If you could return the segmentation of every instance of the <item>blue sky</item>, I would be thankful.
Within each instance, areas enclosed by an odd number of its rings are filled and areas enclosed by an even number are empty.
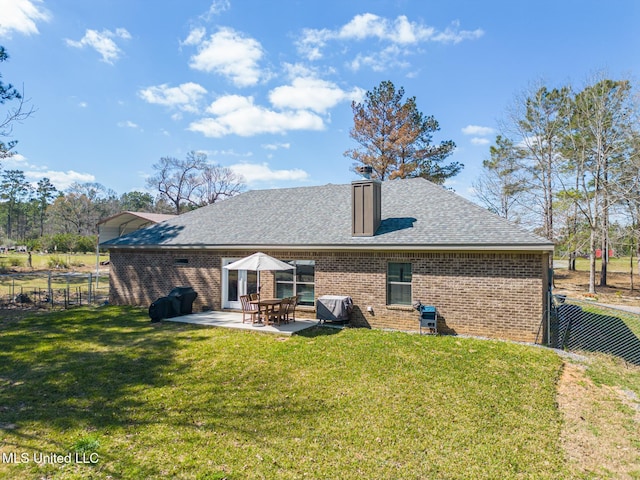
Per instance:
[[[596,73],[604,70],[610,77],[637,80],[640,64],[640,2],[633,0],[442,1],[418,0],[90,0],[0,0],[0,39],[11,58],[0,66],[3,80],[22,88],[37,113],[13,129],[20,154],[2,164],[3,169],[21,169],[32,182],[46,176],[61,190],[76,182],[97,182],[119,193],[145,189],[145,178],[152,174],[152,165],[164,156],[183,157],[191,149],[206,152],[211,161],[243,174],[249,189],[345,183],[357,178],[343,152],[355,145],[348,135],[353,123],[351,103],[386,79],[405,89],[406,96],[416,96],[419,111],[436,117],[441,127],[434,140],[454,140],[458,147],[450,159],[465,163],[465,170],[447,184],[457,192],[473,199],[471,188],[513,98],[540,81],[551,87],[570,83],[579,86]]]

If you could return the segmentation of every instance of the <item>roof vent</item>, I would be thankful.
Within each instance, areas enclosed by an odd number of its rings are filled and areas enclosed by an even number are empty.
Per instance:
[[[359,166],[355,169],[363,178],[367,179],[371,179],[371,176],[373,172],[373,168],[371,166],[367,165],[362,165],[364,166]]]

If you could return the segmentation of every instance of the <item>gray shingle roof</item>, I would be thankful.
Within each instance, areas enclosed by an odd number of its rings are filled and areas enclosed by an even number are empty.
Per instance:
[[[551,250],[553,246],[549,241],[508,222],[460,196],[426,180],[418,178],[382,182],[382,222],[374,237],[351,237],[351,185],[347,184],[250,191],[216,204],[207,206],[105,243],[108,247],[167,247],[244,248],[397,248],[408,249],[481,248]]]

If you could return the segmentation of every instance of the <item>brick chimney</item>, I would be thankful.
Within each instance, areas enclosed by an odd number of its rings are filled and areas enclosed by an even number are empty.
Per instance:
[[[358,167],[357,171],[363,175],[363,180],[352,181],[352,236],[358,237],[369,236],[374,236],[381,222],[381,182],[370,178],[372,171],[371,167],[365,166],[363,167]]]

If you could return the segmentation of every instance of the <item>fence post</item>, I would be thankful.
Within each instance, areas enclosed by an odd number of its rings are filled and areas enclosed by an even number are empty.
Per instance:
[[[551,348],[551,316],[552,294],[551,290],[549,290],[547,296],[546,314],[547,320],[547,346]]]
[[[93,277],[91,274],[91,272],[89,272],[89,297],[88,304],[91,305],[91,287],[93,283]]]
[[[49,271],[48,274],[48,286],[47,288],[49,300],[51,308],[52,310],[53,308],[54,299],[53,296],[53,292],[51,286],[51,271]]]

